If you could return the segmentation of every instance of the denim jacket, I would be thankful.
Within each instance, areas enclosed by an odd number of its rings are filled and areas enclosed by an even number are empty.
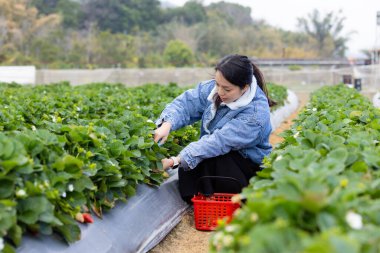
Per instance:
[[[271,132],[270,115],[270,111],[267,99],[264,93],[256,83],[252,84],[249,90],[251,94],[244,93],[241,98],[244,96],[246,101],[244,106],[240,106],[233,102],[228,104],[222,103],[217,110],[211,97],[216,91],[216,83],[214,79],[202,82],[195,88],[188,90],[176,98],[172,103],[168,104],[156,122],[157,126],[165,122],[170,122],[172,126],[171,132],[202,119],[201,132],[201,136],[199,140],[191,143],[180,152],[181,162],[185,162],[189,170],[196,167],[202,160],[222,155],[234,150],[239,151],[242,156],[246,158],[250,158],[255,164],[261,164],[263,158],[271,152],[272,148],[269,142],[269,136]]]

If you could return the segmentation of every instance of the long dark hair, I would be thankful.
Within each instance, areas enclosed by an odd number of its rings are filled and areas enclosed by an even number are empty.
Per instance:
[[[222,58],[216,66],[214,71],[220,71],[224,78],[230,82],[230,83],[239,87],[242,89],[247,85],[251,85],[252,81],[252,76],[255,76],[258,86],[262,89],[266,96],[268,101],[269,106],[273,106],[277,103],[269,98],[268,92],[265,81],[263,75],[259,69],[254,63],[250,61],[248,57],[242,55],[234,54],[232,55],[228,55]],[[217,106],[220,105],[221,101],[220,96],[215,96],[215,102]]]

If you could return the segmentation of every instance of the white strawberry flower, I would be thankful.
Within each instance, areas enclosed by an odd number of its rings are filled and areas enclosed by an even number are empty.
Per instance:
[[[259,218],[258,214],[254,212],[255,213],[252,213],[250,218],[252,222],[256,222]]]
[[[37,130],[35,126],[33,125],[32,124],[31,128],[34,132],[35,131]]]
[[[292,136],[295,138],[297,138],[299,136],[300,132],[298,131]]]
[[[315,112],[316,110],[317,112],[317,107],[316,109],[315,107],[311,110]]]
[[[1,252],[4,248],[5,247],[3,238],[1,236],[0,239],[0,250]]]
[[[354,229],[361,229],[363,226],[362,217],[361,215],[354,212],[353,211],[349,211],[346,215],[345,219],[349,226]]]
[[[223,241],[223,245],[227,247],[231,245],[233,242],[233,237],[230,235],[226,235],[225,237],[224,235]]]
[[[68,187],[68,191],[72,192],[74,189],[74,188],[73,184],[69,184]]]
[[[64,198],[66,198],[66,192],[64,192],[60,195]]]
[[[26,196],[26,191],[24,189],[20,189],[16,191],[16,196],[18,197],[22,197]]]
[[[282,159],[283,158],[282,155],[280,155],[276,157],[275,161],[278,161]]]
[[[233,196],[232,195],[231,202],[234,203],[241,203],[242,197],[243,199],[242,195],[238,194],[237,194]]]
[[[213,238],[213,245],[217,247],[218,247],[222,240],[224,236],[224,233],[219,231],[220,232],[215,233],[214,237]]]
[[[229,225],[225,227],[226,232],[230,232],[229,233],[236,231],[237,227],[236,225]]]

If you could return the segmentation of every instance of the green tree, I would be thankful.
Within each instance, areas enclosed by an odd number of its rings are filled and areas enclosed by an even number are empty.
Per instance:
[[[321,16],[321,14],[316,8],[313,12],[308,14],[307,18],[298,18],[298,27],[304,32],[316,40],[318,44],[318,48],[317,49],[321,56],[327,57],[332,54],[335,56],[340,57],[344,56],[344,54],[347,48],[346,44],[349,39],[349,36],[342,36],[341,34],[344,27],[343,24],[346,18],[341,16],[342,12],[340,10],[338,14],[336,14],[333,12],[328,12],[325,16]],[[332,46],[332,49],[328,48]]]
[[[172,8],[165,10],[164,14],[163,15],[163,22],[165,23],[174,21],[183,23],[187,25],[192,25],[198,23],[207,21],[207,14],[205,9],[203,5],[200,3],[194,0],[185,3],[183,7]]]
[[[232,3],[228,3],[223,1],[211,4],[207,7],[207,10],[217,12],[226,21],[231,25],[240,26],[245,26],[252,25],[254,22],[251,16],[251,10],[249,7],[245,7],[239,4]]]
[[[220,16],[218,12],[210,11],[208,14],[208,22],[199,27],[199,30],[203,32],[203,36],[199,38],[198,50],[203,53],[214,57],[219,58],[227,54],[234,53],[238,51],[240,45],[238,41],[237,41],[242,35],[239,29],[236,29],[230,25],[226,21],[223,16]]]
[[[31,5],[36,7],[37,8],[39,13],[44,15],[48,15],[56,12],[56,11],[58,4],[61,0],[32,0],[31,3]],[[68,1],[70,0],[66,0],[64,1]]]
[[[63,26],[66,28],[79,28],[80,22],[80,18],[82,15],[81,4],[77,2],[68,0],[60,0],[57,6],[56,11],[62,15],[63,17]]]
[[[111,0],[107,1],[101,0],[88,0],[83,7],[82,26],[86,27],[90,23],[94,23],[98,26],[100,30],[109,30],[114,33],[128,33],[135,32],[139,30],[154,30],[158,24],[161,17],[160,1],[156,0]]]
[[[112,34],[108,31],[101,31],[97,36],[97,45],[96,54],[94,60],[94,64],[98,66],[105,67],[115,66],[126,67],[133,67],[137,65],[137,55],[134,38],[133,36],[122,34]]]
[[[173,40],[168,42],[168,44],[164,51],[164,58],[166,63],[172,66],[179,67],[187,66],[192,64],[193,62],[193,53],[189,47],[183,42],[178,40]]]
[[[65,28],[75,28],[79,26],[79,19],[81,15],[81,3],[76,1],[70,0],[32,0],[30,4],[38,9],[39,14],[46,15],[59,13],[62,17],[63,20],[62,23]]]
[[[31,59],[31,43],[34,39],[46,37],[51,31],[58,27],[61,20],[59,15],[55,14],[52,14],[40,17],[38,14],[38,10],[34,7],[29,6],[27,0],[0,0],[0,34],[2,35],[0,39],[0,58],[4,64],[32,64],[34,59]]]
[[[61,46],[59,39],[61,39],[62,35],[59,30],[54,32],[48,35],[50,36],[40,38],[38,37],[31,41],[31,56],[35,60],[37,65],[43,67],[47,66],[58,61],[62,61],[62,55],[64,51]]]

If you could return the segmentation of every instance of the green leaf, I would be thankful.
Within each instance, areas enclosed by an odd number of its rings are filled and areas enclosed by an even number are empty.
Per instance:
[[[139,173],[136,173],[128,175],[128,178],[141,181],[144,179],[144,175],[143,175]]]
[[[156,163],[155,161],[156,168],[160,170],[163,170],[163,166],[161,161],[157,161]]]
[[[66,192],[67,196],[66,198],[69,204],[73,207],[79,207],[86,204],[86,198],[84,194],[80,192],[74,191],[72,192]]]
[[[0,231],[6,231],[16,224],[16,209],[12,207],[5,205],[5,206],[1,204],[0,207]],[[6,201],[4,200],[0,201],[2,202]]]
[[[53,229],[51,225],[45,223],[41,223],[39,230],[41,234],[46,235],[52,235],[53,231]],[[61,224],[62,226],[62,223]]]
[[[290,165],[289,164],[290,162],[288,158],[283,158],[279,160],[275,160],[273,163],[273,169],[277,171],[279,171],[289,168]]]
[[[349,114],[349,118],[352,119],[359,118],[362,114],[362,112],[360,111],[353,111]]]
[[[317,222],[318,226],[321,231],[327,230],[331,228],[336,226],[337,224],[336,218],[331,214],[327,212],[321,212],[317,214]]]
[[[356,161],[356,162],[352,164],[351,169],[356,172],[366,172],[368,169],[368,165],[363,161]]]
[[[130,152],[132,155],[132,157],[139,158],[141,157],[141,151],[139,150],[131,150]]]
[[[127,185],[125,189],[125,191],[126,195],[130,197],[130,196],[134,196],[136,194],[136,190],[135,187],[131,186],[132,185]]]
[[[18,219],[23,222],[27,224],[35,224],[39,219],[40,215],[44,213],[45,212],[52,212],[53,208],[53,207],[46,197],[42,196],[36,196],[34,197],[30,197],[26,199],[19,200],[17,208],[18,212]]]
[[[142,147],[144,144],[144,138],[143,137],[139,137],[138,140],[137,144],[138,148],[142,149]]]
[[[357,253],[361,252],[360,249],[360,247],[357,242],[348,237],[338,236],[332,236],[331,238],[330,236],[330,241],[333,247],[333,252],[340,253]]]
[[[56,135],[47,130],[43,129],[37,129],[39,130],[35,131],[36,136],[37,136],[43,141],[45,145],[54,145],[59,144],[58,140]]]
[[[12,140],[8,139],[5,143],[3,142],[1,146],[2,146],[0,150],[0,157],[4,158],[3,159],[3,160],[10,159],[13,155],[16,150],[16,146],[15,144]]]
[[[112,156],[116,157],[120,156],[125,148],[124,147],[123,143],[121,141],[115,140],[110,144],[110,147],[109,145],[110,151]]]
[[[377,150],[365,150],[367,151],[363,152],[364,161],[369,165],[375,168],[380,169],[380,158],[379,151]]]
[[[16,246],[19,246],[21,242],[22,236],[22,231],[21,227],[15,224],[8,232],[8,235],[9,237]]]
[[[53,167],[60,171],[64,171],[63,170],[68,173],[73,175],[75,177],[80,177],[82,174],[82,169],[84,165],[82,160],[81,162],[81,160],[70,155],[64,155],[60,160],[56,161],[53,165]]]
[[[5,253],[16,253],[16,251],[10,244],[6,243],[5,242],[4,249],[0,252]]]
[[[378,118],[376,119],[374,119],[369,125],[369,127],[376,130],[380,130],[380,119]]]
[[[109,182],[108,187],[111,188],[118,188],[123,187],[127,185],[127,181],[123,179],[115,182]]]
[[[53,228],[56,232],[63,236],[64,239],[69,243],[73,243],[79,240],[81,236],[81,232],[79,227],[78,226],[70,216],[63,214],[57,214],[57,216],[64,225],[62,226],[58,226]]]
[[[260,180],[253,184],[253,189],[257,190],[269,188],[275,185],[276,184],[272,181],[274,180],[270,180],[262,179],[264,180]]]
[[[75,191],[81,192],[85,189],[94,190],[96,189],[96,187],[92,181],[88,177],[84,176],[82,176],[82,177],[74,181],[76,182],[73,183]]]
[[[271,178],[271,174],[273,170],[269,168],[264,168],[264,169],[257,172],[257,176],[259,176],[261,178]]]
[[[347,149],[343,148],[339,148],[332,151],[327,155],[327,159],[331,159],[341,162],[339,163],[344,163],[346,160],[348,156],[348,154]]]
[[[14,188],[15,184],[14,180],[13,180],[9,178],[3,178],[1,179],[0,180],[0,199],[5,199],[13,195],[14,193]]]

